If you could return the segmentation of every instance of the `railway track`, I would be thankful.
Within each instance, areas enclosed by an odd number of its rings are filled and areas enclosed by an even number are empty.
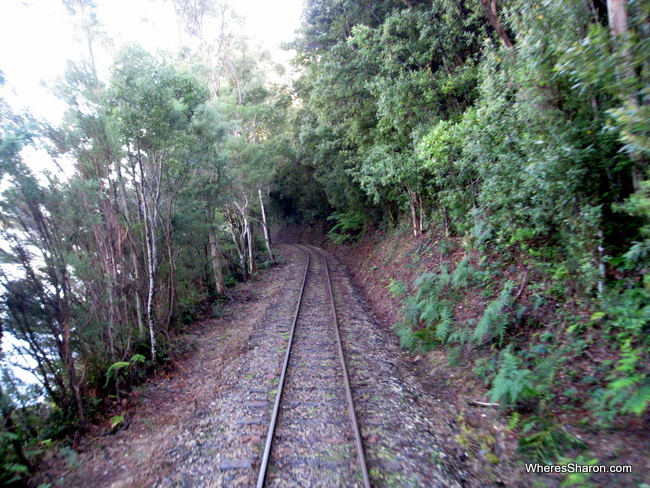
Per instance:
[[[266,451],[263,486],[289,488],[366,487],[369,483],[363,476],[351,423],[334,330],[335,323],[326,276],[330,272],[339,326],[352,385],[356,412],[363,429],[363,446],[373,487],[438,488],[460,488],[465,474],[448,461],[441,432],[448,436],[455,435],[438,418],[448,418],[447,407],[440,399],[430,397],[420,389],[420,381],[402,366],[400,352],[390,333],[381,329],[369,318],[342,265],[327,254],[328,269],[316,249],[284,245],[280,247],[288,263],[269,272],[275,276],[258,296],[252,295],[221,320],[231,323],[219,333],[229,331],[240,346],[232,351],[230,334],[214,338],[221,344],[220,355],[206,348],[196,370],[195,386],[186,393],[204,392],[165,447],[164,465],[153,486],[159,488],[254,487],[259,482],[262,453]],[[296,321],[292,350],[284,377],[285,387],[278,408],[274,408],[294,317]],[[275,417],[271,444],[266,448],[270,418]],[[208,383],[213,371],[219,371],[220,380]],[[237,354],[225,363],[223,354]],[[304,295],[299,310],[297,304],[299,295]],[[307,253],[311,263],[306,269]]]
[[[257,483],[258,488],[276,486],[371,487],[360,432],[358,427],[342,344],[338,328],[338,322],[330,274],[326,257],[320,250],[309,246],[293,245],[305,254],[305,265],[302,284],[291,325],[288,331],[288,343],[276,394]],[[296,445],[304,446],[307,442],[310,451],[305,452],[304,448],[296,449]]]

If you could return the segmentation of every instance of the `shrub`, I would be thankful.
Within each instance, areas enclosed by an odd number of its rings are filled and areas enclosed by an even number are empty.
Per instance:
[[[367,222],[366,216],[362,213],[357,211],[353,211],[349,212],[336,212],[329,216],[328,219],[336,222],[328,234],[335,244],[340,244],[358,238],[361,234]]]
[[[487,337],[498,337],[501,344],[510,321],[504,310],[511,306],[513,302],[512,292],[516,283],[511,281],[507,281],[498,297],[488,305],[473,334],[472,339],[478,343],[482,343]]]
[[[488,392],[493,402],[499,402],[502,407],[514,406],[523,398],[536,396],[537,394],[532,382],[532,373],[530,370],[523,368],[523,362],[517,355],[512,352],[512,346],[510,345],[501,352],[501,360],[498,372],[494,380],[491,390]]]

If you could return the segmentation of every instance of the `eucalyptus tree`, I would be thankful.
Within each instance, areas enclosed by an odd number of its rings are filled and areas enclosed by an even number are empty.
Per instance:
[[[149,333],[152,360],[156,358],[156,335],[160,332],[166,333],[172,318],[175,296],[174,274],[177,251],[174,246],[172,221],[180,191],[187,182],[192,164],[190,145],[192,141],[191,122],[197,110],[209,97],[209,91],[189,72],[180,70],[135,46],[131,46],[121,52],[114,64],[110,98],[111,113],[117,122],[117,129],[126,151],[125,171],[135,192],[141,247],[138,251],[141,261],[145,263],[146,291],[145,317]],[[161,261],[166,258],[166,277],[161,276],[160,269]]]
[[[36,364],[37,378],[51,399],[69,416],[77,416],[82,422],[85,418],[81,387],[74,345],[77,323],[78,300],[68,265],[68,258],[74,251],[76,228],[68,218],[67,205],[61,185],[52,178],[46,187],[35,177],[23,160],[21,154],[23,148],[32,143],[39,129],[26,117],[15,115],[0,99],[0,177],[4,188],[0,200],[0,234],[2,238],[2,259],[4,264],[0,270],[0,284],[3,290],[0,303],[4,329],[22,342],[17,346],[20,353],[32,358]]]
[[[237,43],[240,38],[233,33],[233,26],[241,20],[228,2],[217,0],[163,0],[172,2],[175,12],[182,46],[181,51],[181,59],[204,77],[208,84],[212,97],[220,97],[225,78],[232,69],[230,52],[233,45]]]
[[[57,89],[58,96],[67,103],[68,109],[61,127],[50,131],[50,139],[56,147],[56,156],[71,160],[73,171],[67,182],[68,198],[77,203],[70,206],[70,214],[78,223],[79,230],[74,253],[70,260],[78,293],[83,300],[85,313],[84,324],[80,329],[82,357],[89,370],[101,377],[110,365],[131,357],[134,331],[137,339],[145,336],[142,301],[138,286],[130,286],[134,275],[136,284],[140,282],[137,256],[129,242],[131,220],[124,180],[121,170],[123,154],[115,122],[108,113],[105,85],[98,80],[91,65],[69,63],[68,68]],[[132,324],[137,324],[137,331],[132,330]]]
[[[228,132],[231,128],[232,122],[228,120],[218,104],[213,100],[198,108],[192,121],[191,129],[194,135],[194,142],[192,146],[193,158],[196,162],[192,170],[192,179],[187,187],[188,196],[191,200],[191,207],[201,208],[201,216],[197,216],[198,220],[204,222],[207,238],[206,253],[216,293],[220,295],[225,292],[225,283],[223,269],[226,263],[220,244],[220,226],[218,209],[224,204],[226,198],[224,192],[227,182],[226,168],[227,164],[224,145]]]
[[[204,0],[198,1],[173,1],[179,27],[186,35],[183,62],[195,66],[210,87],[212,111],[227,121],[226,139],[219,141],[219,170],[213,175],[219,182],[220,194],[212,200],[215,208],[207,211],[212,219],[209,247],[213,262],[214,280],[220,280],[217,263],[223,260],[218,236],[220,228],[226,228],[231,237],[244,278],[254,270],[254,229],[261,226],[269,259],[272,255],[266,202],[275,159],[273,151],[268,151],[272,139],[280,133],[278,117],[282,117],[290,98],[287,93],[281,94],[281,87],[270,85],[268,76],[277,69],[268,53],[252,48],[249,40],[242,36],[234,34],[234,23],[239,21],[235,12],[224,2]],[[284,106],[279,111],[277,102],[282,97]],[[221,293],[224,286],[218,285]]]
[[[234,44],[229,51],[228,70],[224,78],[220,96],[214,100],[230,123],[223,147],[226,164],[226,193],[229,199],[222,207],[221,213],[238,255],[242,274],[244,278],[255,270],[255,230],[261,227],[269,259],[273,260],[267,209],[269,186],[277,164],[283,157],[279,149],[286,130],[286,114],[291,101],[291,95],[280,84],[271,84],[268,80],[268,70],[278,70],[267,52],[253,50],[242,40]]]

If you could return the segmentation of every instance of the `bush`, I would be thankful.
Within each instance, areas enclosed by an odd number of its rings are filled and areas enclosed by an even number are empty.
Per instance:
[[[367,223],[366,217],[363,213],[356,211],[352,211],[350,212],[338,212],[334,213],[328,217],[328,220],[335,221],[336,223],[329,232],[328,236],[332,239],[335,244],[340,244],[359,238]]]
[[[512,346],[510,345],[501,352],[501,360],[498,372],[494,380],[491,390],[488,392],[492,401],[500,403],[502,407],[510,407],[514,406],[523,398],[528,398],[538,395],[534,387],[532,381],[532,372],[523,367],[523,362],[517,355],[512,352]]]
[[[622,414],[633,413],[639,415],[643,414],[650,404],[650,373],[648,366],[650,351],[650,292],[643,287],[638,286],[621,292],[612,292],[606,297],[605,308],[608,319],[605,326],[617,343],[620,351],[620,357],[610,377],[605,396],[608,401],[609,406],[618,408]]]
[[[511,281],[507,281],[498,297],[488,305],[473,334],[472,339],[479,344],[489,337],[498,337],[500,345],[503,341],[507,327],[510,322],[508,315],[504,313],[504,310],[511,306],[513,301],[512,292],[516,283]]]

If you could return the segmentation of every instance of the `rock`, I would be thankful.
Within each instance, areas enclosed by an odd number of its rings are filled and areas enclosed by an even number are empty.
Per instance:
[[[251,469],[253,461],[251,458],[223,458],[220,467],[221,470],[236,469]]]

